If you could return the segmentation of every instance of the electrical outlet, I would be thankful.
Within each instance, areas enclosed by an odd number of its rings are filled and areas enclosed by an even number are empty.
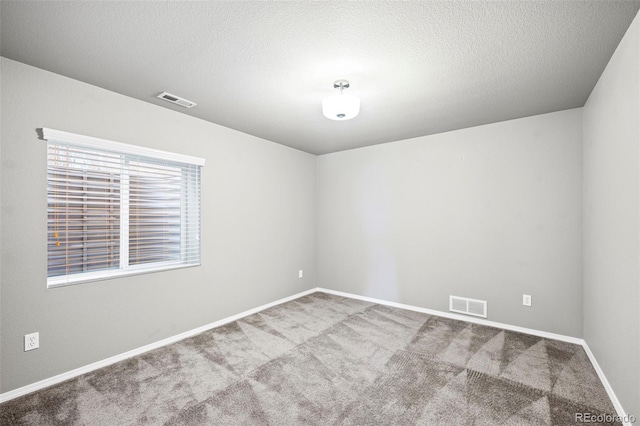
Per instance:
[[[524,294],[523,297],[523,305],[526,306],[532,306],[532,300],[531,295],[528,295]]]
[[[25,352],[39,348],[39,332],[35,332],[30,334],[24,335],[24,350]]]
[[[303,270],[299,270],[299,278],[303,278]]]

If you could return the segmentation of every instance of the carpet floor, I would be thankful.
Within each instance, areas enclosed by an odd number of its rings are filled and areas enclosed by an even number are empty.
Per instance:
[[[198,335],[1,404],[0,421],[1,425],[138,425],[142,424],[193,425],[360,425],[575,425],[575,413],[615,414],[615,410],[582,347],[568,343],[322,293],[313,293]]]

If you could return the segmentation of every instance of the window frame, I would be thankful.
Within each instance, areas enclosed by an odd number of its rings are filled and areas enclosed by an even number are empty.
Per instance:
[[[201,170],[205,163],[205,159],[201,158],[87,136],[42,127],[42,139],[47,141],[47,152],[50,144],[66,145],[98,151],[102,153],[120,155],[124,165],[130,161],[128,157],[142,157],[142,160],[165,161],[172,163],[171,167],[179,165],[183,174],[190,167],[196,166],[195,182],[186,181],[185,185],[195,185],[194,194],[196,198],[198,223],[196,231],[197,249],[197,263],[185,263],[185,252],[189,243],[185,242],[185,212],[186,202],[183,198],[189,190],[180,193],[181,198],[180,229],[181,238],[180,249],[181,255],[179,260],[174,260],[150,262],[137,265],[130,265],[128,257],[124,265],[120,262],[117,268],[105,269],[50,276],[47,271],[47,287],[52,288],[129,276],[197,266],[201,266],[201,200],[202,196],[201,185]],[[130,214],[129,209],[130,203],[128,187],[133,168],[129,166],[122,168],[128,172],[121,174],[119,200],[122,204],[123,196],[126,200],[121,206],[119,217],[119,225],[121,229],[120,237],[118,241],[121,260],[123,255],[128,256],[131,241],[128,234],[129,226],[122,226],[129,223]],[[47,184],[49,184],[49,177],[50,160],[47,154]],[[47,270],[49,270],[49,242],[47,244]],[[192,209],[194,200],[190,200],[189,204]]]

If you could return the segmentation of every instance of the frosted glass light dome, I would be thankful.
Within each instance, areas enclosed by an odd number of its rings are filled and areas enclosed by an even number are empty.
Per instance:
[[[343,90],[349,88],[349,82],[345,80],[339,80],[334,83],[334,87],[341,91],[337,94],[332,95],[323,99],[322,104],[323,115],[328,118],[334,120],[348,120],[354,118],[359,114],[360,106],[360,99],[355,96],[345,94]]]

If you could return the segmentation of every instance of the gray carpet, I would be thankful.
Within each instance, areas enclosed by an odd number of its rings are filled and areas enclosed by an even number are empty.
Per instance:
[[[496,425],[575,425],[573,413],[616,413],[583,349],[576,345],[316,292],[215,329],[2,404],[0,415],[1,425],[132,425],[147,424],[190,425],[415,425]]]

